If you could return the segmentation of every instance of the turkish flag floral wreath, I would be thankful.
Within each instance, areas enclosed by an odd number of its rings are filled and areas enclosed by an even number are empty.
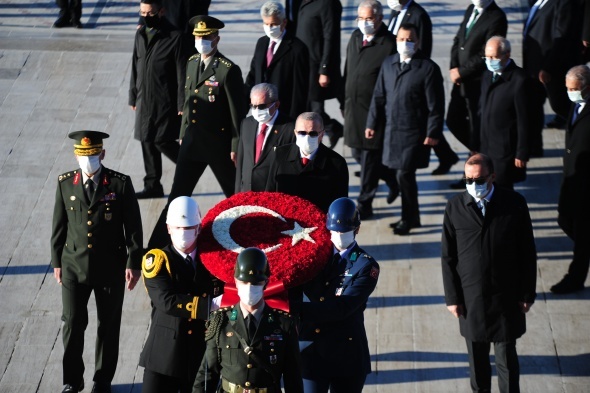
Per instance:
[[[242,192],[222,201],[212,208],[202,220],[202,228],[198,238],[198,248],[201,260],[207,269],[219,279],[225,282],[224,296],[222,300],[222,306],[235,304],[238,300],[234,285],[234,268],[238,254],[244,249],[250,247],[260,248],[267,254],[271,275],[264,297],[269,306],[288,310],[285,290],[303,284],[317,275],[331,257],[332,245],[329,231],[325,228],[326,215],[316,206],[310,202],[298,197],[276,192]]]

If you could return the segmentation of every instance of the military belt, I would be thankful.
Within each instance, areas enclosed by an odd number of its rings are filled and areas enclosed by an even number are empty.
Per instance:
[[[228,381],[224,378],[222,378],[222,388],[225,392],[230,393],[273,393],[275,390],[272,388],[250,388],[239,385]]]

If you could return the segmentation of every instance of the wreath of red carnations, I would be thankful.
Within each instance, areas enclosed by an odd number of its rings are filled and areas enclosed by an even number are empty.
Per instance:
[[[271,272],[270,285],[280,283],[289,288],[302,284],[316,276],[330,258],[332,251],[332,244],[330,240],[330,233],[325,226],[326,215],[317,207],[303,198],[275,192],[242,192],[222,201],[212,208],[202,220],[202,229],[198,239],[199,256],[206,267],[214,276],[227,283],[233,283],[234,268],[239,252],[248,247],[257,247],[266,252]]]

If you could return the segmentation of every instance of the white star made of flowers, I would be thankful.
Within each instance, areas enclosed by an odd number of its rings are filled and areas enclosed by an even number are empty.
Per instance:
[[[304,240],[315,243],[309,234],[316,230],[317,227],[308,228],[304,228],[295,221],[294,224],[294,229],[286,231],[282,231],[281,233],[292,237],[292,246],[296,245],[299,241]]]

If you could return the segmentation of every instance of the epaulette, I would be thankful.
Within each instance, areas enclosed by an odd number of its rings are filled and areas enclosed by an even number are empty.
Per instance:
[[[120,179],[124,181],[126,180],[128,176],[119,172],[115,171],[111,169],[105,168],[106,169],[108,174],[112,177],[115,177]]]
[[[170,269],[169,262],[167,256],[165,252],[159,249],[152,249],[145,255],[142,261],[142,272],[144,277],[149,279],[155,277],[160,271],[163,265],[165,264],[167,270],[170,275]]]
[[[292,318],[292,315],[287,312],[280,309],[278,309],[272,308],[273,312],[277,313],[282,316],[288,318]]]
[[[220,63],[224,64],[227,68],[231,68],[233,65],[233,63],[227,59],[223,58],[219,58]]]
[[[200,57],[200,54],[196,54],[192,56],[187,60],[190,61],[191,61],[195,59]]]
[[[58,181],[61,182],[69,178],[70,178],[77,173],[77,170],[72,171],[68,172],[62,174],[58,176]]]

